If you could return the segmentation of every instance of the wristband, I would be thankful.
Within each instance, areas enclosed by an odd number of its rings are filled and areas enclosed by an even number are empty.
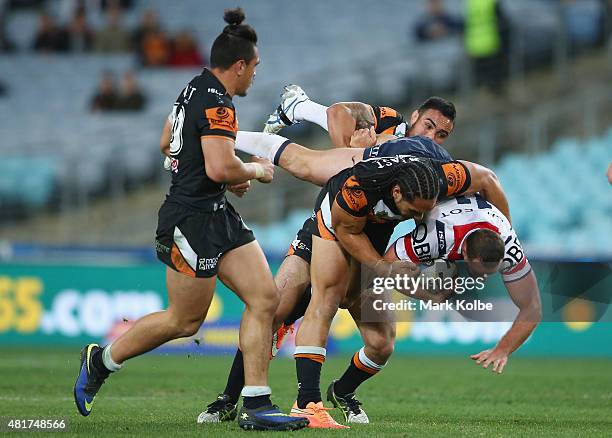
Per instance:
[[[262,165],[258,163],[252,163],[255,169],[255,179],[259,179],[265,176],[265,171]]]

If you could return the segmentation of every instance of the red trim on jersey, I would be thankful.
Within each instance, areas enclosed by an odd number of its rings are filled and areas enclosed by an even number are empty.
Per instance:
[[[418,257],[416,255],[412,247],[412,240],[410,235],[404,237],[404,243],[405,249],[409,259],[413,262],[415,263],[419,263],[420,261]]]
[[[510,270],[501,274],[506,275],[510,275],[515,273],[519,271],[524,268],[527,262],[527,260],[525,256],[523,256],[522,260],[514,267]]]
[[[478,229],[488,229],[497,233],[500,234],[499,229],[491,223],[482,221],[484,222],[476,222],[463,225],[457,225],[453,226],[454,236],[454,244],[451,250],[448,255],[448,260],[452,261],[459,260],[463,259],[463,257],[459,252],[460,246],[465,238],[467,234]]]

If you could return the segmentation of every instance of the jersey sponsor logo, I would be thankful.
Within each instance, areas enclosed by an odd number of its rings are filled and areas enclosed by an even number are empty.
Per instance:
[[[217,90],[218,89],[212,88],[208,88],[207,91],[208,93],[215,94],[219,96],[223,96],[224,94]]]
[[[388,107],[380,107],[380,118],[383,119],[387,117],[396,117],[397,115],[397,111],[392,108]]]
[[[432,255],[431,252],[431,248],[430,244],[426,240],[428,233],[427,224],[424,222],[419,222],[416,227],[411,234],[412,251],[416,258],[421,261],[430,260]]]
[[[366,207],[368,203],[367,199],[363,190],[357,188],[359,184],[355,177],[356,176],[351,176],[344,184],[342,187],[342,194],[343,198],[346,203],[353,211],[357,212],[361,210]]]
[[[210,125],[210,129],[213,130],[217,129],[232,132],[238,132],[238,128],[234,110],[230,108],[226,107],[217,107],[213,108],[205,109],[205,115]]]
[[[463,187],[467,179],[467,175],[464,166],[457,162],[450,162],[442,165],[443,172],[446,178],[448,188],[447,191],[447,196],[451,196],[456,193],[460,191]]]
[[[447,246],[446,242],[445,227],[444,223],[436,219],[435,223],[438,242],[438,250],[439,248],[438,254],[441,255],[445,255]]]

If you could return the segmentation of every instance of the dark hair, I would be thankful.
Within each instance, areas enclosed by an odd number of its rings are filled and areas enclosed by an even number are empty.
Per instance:
[[[477,258],[484,263],[499,263],[499,261],[503,259],[505,251],[504,243],[499,234],[489,229],[479,229],[469,234],[467,238],[466,237],[467,253],[468,258],[473,259]]]
[[[436,96],[432,96],[425,101],[421,105],[417,110],[420,115],[425,111],[429,109],[436,110],[449,119],[454,122],[456,115],[456,111],[455,107],[453,103],[445,99]]]
[[[354,169],[355,176],[359,182],[357,189],[361,189],[367,191],[380,191],[395,184],[399,185],[403,198],[409,201],[419,198],[428,200],[435,199],[439,194],[440,187],[439,183],[439,179],[430,161],[426,159],[416,159],[378,170],[372,171],[370,167],[363,162],[357,164]]]
[[[211,49],[210,64],[212,68],[216,68],[227,69],[237,61],[242,60],[249,62],[255,57],[255,47],[257,43],[257,35],[254,29],[250,26],[246,24],[241,24],[245,18],[245,14],[240,7],[235,9],[227,9],[224,13],[224,19],[228,24],[214,42]]]

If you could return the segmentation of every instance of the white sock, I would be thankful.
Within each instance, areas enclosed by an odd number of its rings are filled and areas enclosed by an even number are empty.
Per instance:
[[[112,372],[118,371],[118,370],[122,368],[122,365],[117,363],[112,360],[111,355],[111,348],[112,344],[108,344],[103,350],[102,355],[102,360],[105,367]]]
[[[274,164],[278,164],[278,159],[284,147],[291,142],[286,138],[279,135],[257,132],[239,131],[237,134],[235,144],[235,148],[241,151],[254,155],[270,159]]]
[[[365,351],[365,347],[363,347],[358,351],[359,359],[362,363],[368,367],[378,371],[382,369],[386,364],[378,364],[373,361],[366,356]]]
[[[244,386],[240,394],[244,397],[255,397],[265,395],[270,395],[271,393],[271,388],[268,386]]]
[[[307,100],[297,104],[294,110],[294,118],[298,121],[308,121],[317,124],[327,131],[328,130],[327,119],[327,107],[312,101],[313,100]]]

